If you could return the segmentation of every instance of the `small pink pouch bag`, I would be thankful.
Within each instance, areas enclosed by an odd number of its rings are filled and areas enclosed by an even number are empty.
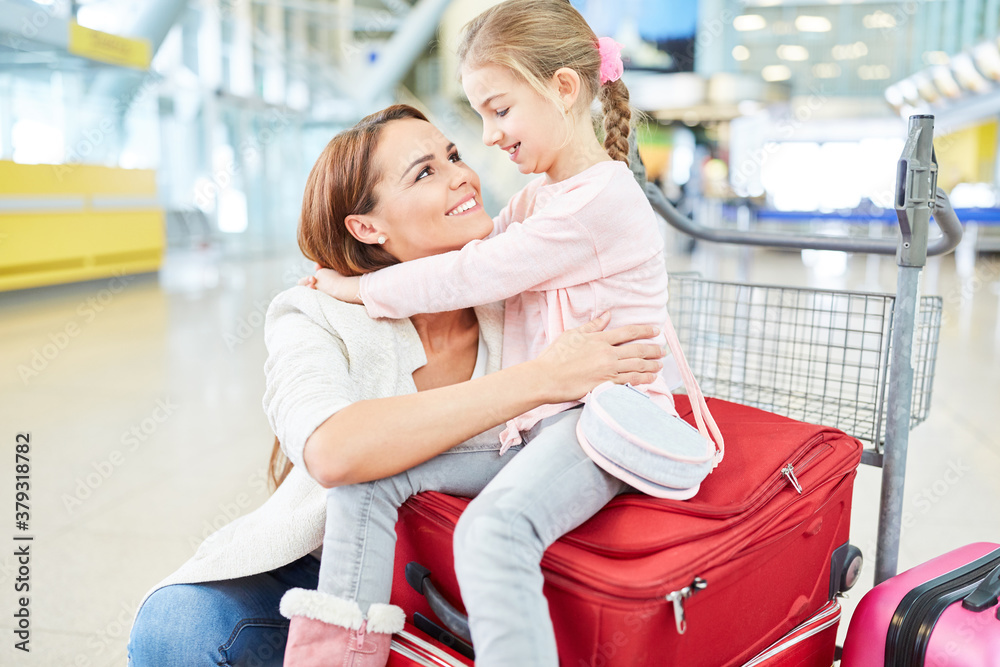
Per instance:
[[[650,400],[649,396],[628,384],[602,383],[583,399],[585,404],[576,430],[582,448],[595,463],[607,472],[639,490],[655,497],[683,500],[694,497],[704,479],[722,460],[724,453],[724,441],[684,355],[672,324],[668,317],[664,327],[664,333],[687,390],[697,428],[693,427],[678,416],[667,412]]]

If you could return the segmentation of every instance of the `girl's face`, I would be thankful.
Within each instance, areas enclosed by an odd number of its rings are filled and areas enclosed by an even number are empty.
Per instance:
[[[488,236],[493,230],[493,220],[483,209],[479,176],[462,161],[455,146],[431,123],[415,119],[402,119],[388,123],[383,129],[375,158],[382,177],[375,190],[378,203],[372,214],[348,217],[359,219],[369,235],[364,241],[373,243],[379,234],[386,235],[385,249],[401,262],[460,249],[470,241]]]
[[[511,159],[523,174],[550,172],[556,164],[566,143],[568,128],[566,120],[551,100],[539,94],[528,84],[502,66],[487,65],[475,68],[462,67],[462,84],[470,103],[483,119],[483,142],[488,146],[497,146],[509,154]]]

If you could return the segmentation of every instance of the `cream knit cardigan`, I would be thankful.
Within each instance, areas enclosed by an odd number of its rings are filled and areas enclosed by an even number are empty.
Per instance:
[[[322,545],[326,510],[325,490],[306,473],[302,458],[305,442],[312,432],[335,412],[354,401],[395,396],[417,391],[411,373],[427,363],[421,340],[409,319],[370,319],[363,306],[343,303],[307,287],[294,287],[274,297],[266,316],[265,339],[268,355],[265,365],[266,385],[263,406],[288,458],[295,464],[286,479],[260,508],[231,522],[206,538],[192,558],[146,593],[140,605],[157,589],[173,584],[205,582],[232,579],[270,571],[294,561]],[[487,373],[500,369],[503,315],[502,303],[474,308],[488,353]],[[452,451],[499,450],[502,424],[457,446]]]

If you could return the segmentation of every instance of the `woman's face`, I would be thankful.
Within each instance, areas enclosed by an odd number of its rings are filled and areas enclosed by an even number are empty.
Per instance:
[[[470,241],[488,236],[493,230],[492,219],[483,209],[479,176],[462,161],[455,146],[431,123],[415,119],[403,119],[390,122],[383,128],[375,157],[382,176],[376,188],[377,204],[373,212],[365,216],[356,216],[365,220],[376,233],[386,236],[384,248],[399,260],[405,261],[460,249]]]

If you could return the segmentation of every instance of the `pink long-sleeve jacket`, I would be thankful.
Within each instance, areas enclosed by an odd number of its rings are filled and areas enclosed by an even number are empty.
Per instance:
[[[488,238],[467,243],[461,250],[401,263],[361,277],[360,294],[370,317],[401,318],[421,313],[444,312],[505,299],[505,312],[502,367],[508,367],[536,357],[564,331],[582,325],[605,311],[612,313],[608,328],[632,324],[652,324],[662,328],[667,316],[667,279],[662,240],[652,208],[627,166],[620,161],[603,161],[572,177],[553,184],[543,174],[517,193],[494,221],[494,231]],[[510,421],[502,435],[503,450],[521,441],[519,432],[579,402],[543,405]],[[669,387],[663,377],[641,387],[662,409],[675,413]],[[663,332],[650,342],[665,345]]]

